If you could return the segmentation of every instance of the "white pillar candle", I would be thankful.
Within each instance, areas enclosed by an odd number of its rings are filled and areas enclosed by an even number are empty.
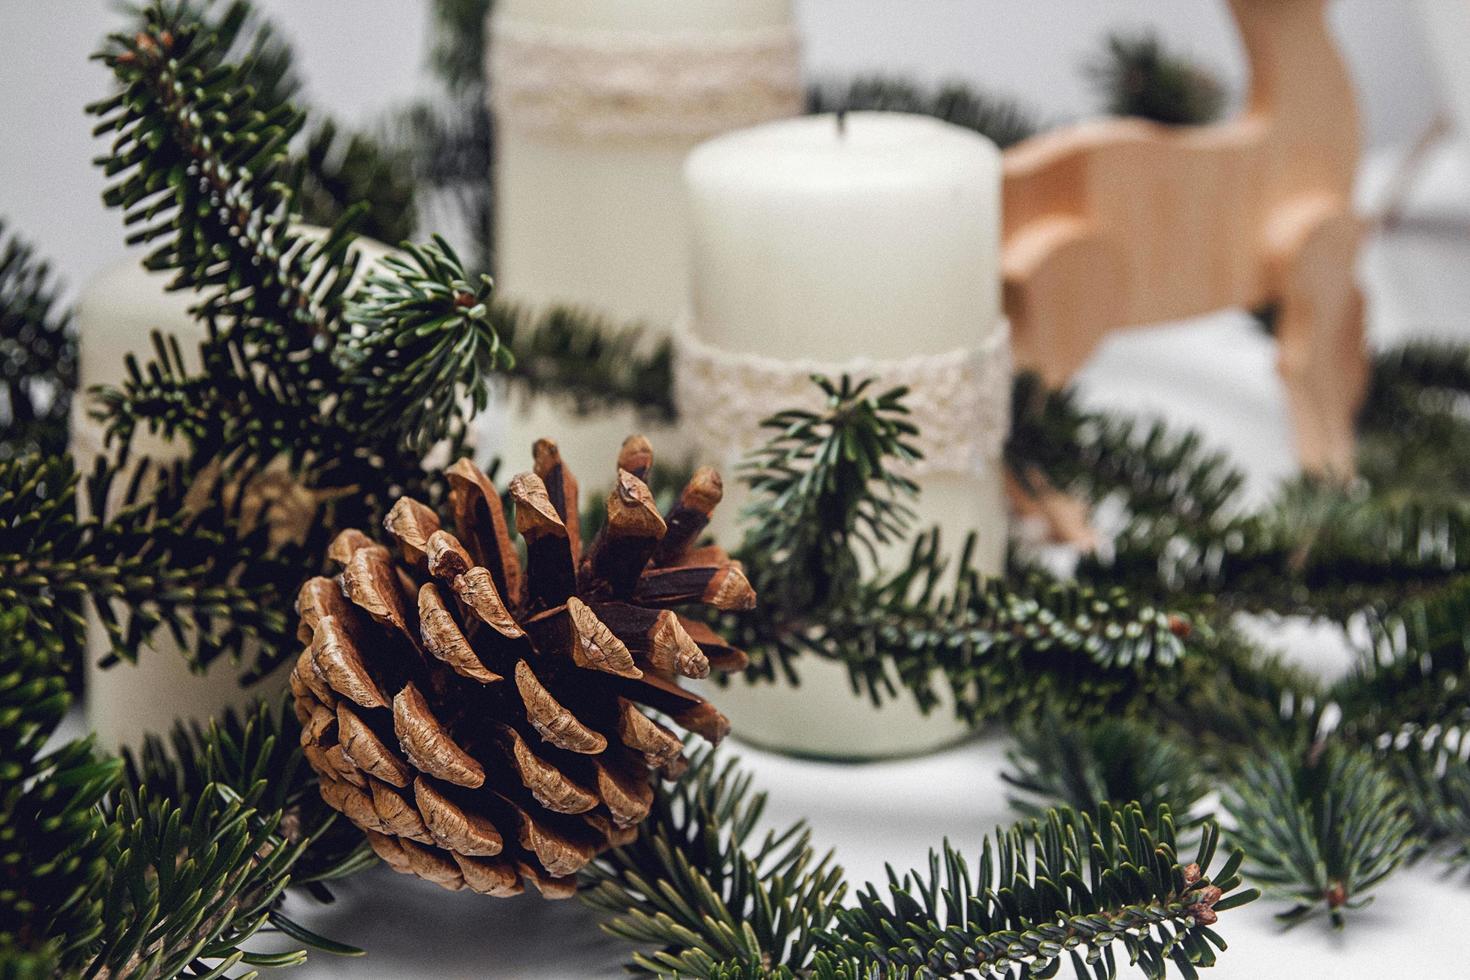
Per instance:
[[[89,609],[85,688],[87,721],[104,749],[139,745],[146,734],[166,734],[176,720],[206,721],[229,707],[241,707],[262,696],[273,697],[284,688],[288,664],[261,683],[242,689],[239,668],[226,660],[216,661],[207,673],[194,672],[166,628],[156,632],[148,649],[138,651],[137,664],[122,663],[103,669],[100,663],[110,650],[102,625]],[[198,295],[166,290],[173,273],[147,272],[133,254],[94,277],[83,290],[76,308],[80,392],[99,385],[120,386],[127,378],[125,358],[131,351],[143,364],[153,358],[152,332],[175,336],[192,370],[198,366],[198,347],[207,334],[203,323],[188,313]],[[104,425],[89,417],[91,401],[83,395],[73,402],[71,447],[80,472],[89,472],[93,458],[103,451]],[[134,435],[134,454],[166,463],[182,457],[183,449],[144,428]],[[379,243],[363,239],[358,246],[364,257],[358,273],[389,251]],[[322,234],[320,229],[304,228],[308,238]]]
[[[492,102],[496,118],[496,217],[497,285],[505,295],[537,307],[564,303],[647,324],[650,344],[662,338],[685,303],[685,222],[679,170],[690,148],[708,136],[801,111],[798,51],[789,0],[498,0],[489,33]],[[529,405],[512,399],[504,425],[486,441],[500,448],[513,470],[529,464],[531,444],[542,435],[557,438],[568,461],[589,477],[601,467],[609,471],[618,444],[639,426],[632,411],[605,412],[579,419],[565,400],[539,399]],[[649,432],[665,459],[679,454],[669,432]]]
[[[885,113],[858,113],[782,121],[713,139],[692,152],[685,169],[690,211],[692,307],[678,359],[676,389],[682,416],[707,454],[717,454],[725,465],[769,436],[757,427],[760,417],[795,403],[818,404],[807,373],[877,375],[880,388],[905,382],[926,459],[916,471],[921,490],[916,529],[937,525],[952,553],[971,531],[979,534],[978,567],[989,575],[1002,570],[1007,525],[999,455],[1008,423],[1010,376],[1006,327],[1000,309],[1000,156],[993,143],[971,132],[929,118]],[[924,719],[908,699],[874,710],[850,694],[844,667],[809,657],[798,666],[804,682],[798,690],[738,685],[720,695],[738,733],[768,744],[824,755],[873,756],[922,750],[955,738],[964,730],[942,710]],[[907,545],[888,549],[881,560],[890,569],[907,557]]]

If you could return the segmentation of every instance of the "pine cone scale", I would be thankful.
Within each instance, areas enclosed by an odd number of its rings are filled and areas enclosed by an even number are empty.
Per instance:
[[[445,781],[470,788],[484,785],[485,773],[480,763],[459,746],[433,713],[421,692],[411,682],[394,698],[393,709],[394,729],[404,752],[415,767]]]
[[[674,777],[686,766],[679,736],[639,708],[640,703],[711,741],[724,737],[729,723],[706,700],[679,687],[677,679],[744,665],[744,657],[706,625],[674,611],[687,603],[746,609],[755,599],[741,568],[716,548],[691,549],[718,500],[720,484],[713,471],[699,471],[665,518],[645,484],[653,454],[645,439],[624,444],[604,526],[583,555],[579,546],[578,485],[552,442],[537,442],[533,471],[510,480],[515,527],[525,546],[524,562],[513,547],[500,496],[486,476],[465,459],[447,470],[451,532],[432,508],[405,497],[384,520],[388,547],[359,532],[342,532],[329,548],[339,576],[308,581],[297,600],[303,644],[291,681],[306,757],[320,775],[322,798],[363,829],[374,849],[391,867],[453,888],[500,896],[518,893],[527,879],[549,898],[573,893],[576,873],[601,851],[630,842],[652,807],[654,776]]]

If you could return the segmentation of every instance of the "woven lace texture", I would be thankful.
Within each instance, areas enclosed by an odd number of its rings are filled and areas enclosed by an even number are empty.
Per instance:
[[[489,54],[491,104],[501,125],[540,135],[593,140],[659,138],[692,141],[765,121],[797,115],[802,109],[798,38],[790,26],[742,31],[659,34],[633,32],[571,30],[497,19],[492,25]]]
[[[822,394],[810,380],[813,373],[835,378],[845,373],[855,378],[876,377],[879,391],[902,385],[911,389],[904,401],[920,434],[913,441],[924,457],[907,470],[913,476],[944,473],[976,474],[996,464],[1009,431],[1012,369],[1008,322],[1002,321],[981,347],[893,360],[858,358],[845,361],[789,360],[723,350],[701,341],[688,318],[675,331],[674,393],[682,430],[697,446],[709,451],[719,446],[727,459],[744,453],[768,440],[773,433],[760,427],[760,420],[787,408],[822,409]]]

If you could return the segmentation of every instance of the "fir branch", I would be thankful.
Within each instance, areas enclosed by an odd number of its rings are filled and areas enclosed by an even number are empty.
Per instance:
[[[492,286],[488,275],[469,283],[459,260],[446,241],[436,236],[430,246],[405,245],[407,257],[389,256],[355,296],[347,315],[357,329],[343,342],[344,378],[350,385],[342,414],[359,419],[364,430],[396,427],[404,433],[408,448],[422,455],[447,432],[454,433],[465,417],[464,401],[469,401],[472,413],[483,411],[488,402],[488,385],[497,370],[513,367],[514,359],[490,321],[487,307]]]
[[[846,663],[854,686],[878,704],[906,688],[924,711],[940,703],[935,681],[945,683],[958,715],[972,724],[1023,717],[1047,706],[1092,719],[1137,704],[1150,692],[1168,688],[1178,663],[1187,658],[1188,619],[1156,608],[1136,605],[1125,593],[1062,582],[1036,575],[1018,581],[982,580],[969,561],[973,541],[962,551],[954,587],[944,587],[948,573],[935,532],[918,538],[908,566],[890,578],[863,588],[821,617],[783,625],[773,654],[812,652]],[[754,671],[761,671],[764,650],[752,642]]]
[[[1139,586],[1153,578],[1168,596],[1207,591],[1230,609],[1324,616],[1343,623],[1384,594],[1406,597],[1432,594],[1470,569],[1470,510],[1462,502],[1426,503],[1376,495],[1367,487],[1345,488],[1334,483],[1303,477],[1284,486],[1266,510],[1231,519],[1215,529],[1135,521],[1118,534],[1111,557],[1086,561],[1080,575],[1116,575]]]
[[[1188,977],[1197,966],[1210,966],[1223,942],[1209,928],[1219,913],[1254,900],[1254,890],[1239,891],[1238,852],[1211,875],[1219,832],[1214,822],[1205,823],[1193,865],[1178,863],[1173,822],[1165,808],[1149,819],[1138,806],[1103,807],[1096,818],[1064,810],[1048,811],[1041,820],[998,831],[986,843],[975,875],[948,844],[925,871],[889,875],[887,899],[871,884],[846,907],[840,869],[814,860],[802,825],[755,840],[764,794],[752,794],[749,777],[705,749],[680,783],[660,788],[636,843],[603,856],[588,869],[584,900],[615,915],[607,929],[643,947],[633,963],[639,972],[706,978],[1012,977],[1038,975],[1068,959],[1082,976],[1116,977],[1115,942],[1152,977],[1163,977],[1171,961]]]
[[[752,792],[750,776],[706,747],[693,755],[689,772],[677,783],[659,785],[650,815],[640,824],[638,840],[599,858],[584,871],[583,900],[614,915],[604,928],[643,947],[632,964],[639,972],[694,977],[717,976],[721,964],[735,961],[756,970],[803,965],[816,947],[817,930],[828,924],[845,891],[840,869],[832,865],[830,855],[817,859],[810,844],[810,832],[801,824],[756,838],[756,826],[764,810],[766,794]]]
[[[1120,806],[1135,800],[1149,814],[1163,804],[1181,820],[1196,819],[1202,799],[1215,788],[1200,761],[1200,754],[1162,735],[1155,726],[1128,719],[1107,718],[1086,727],[1071,723],[1054,711],[1046,711],[1035,719],[1012,728],[1015,746],[1008,754],[1011,771],[1001,773],[1004,780],[1024,795],[1010,797],[1012,805],[1028,816],[1036,817],[1048,806],[1061,805],[1095,815],[1105,803]]]
[[[752,555],[753,583],[765,602],[787,610],[824,609],[858,582],[862,558],[876,561],[877,547],[901,538],[914,514],[908,502],[917,494],[917,485],[894,468],[917,460],[920,455],[909,440],[918,433],[902,400],[907,388],[870,393],[872,378],[856,382],[845,376],[838,381],[813,377],[826,403],[820,413],[790,408],[761,422],[776,434],[748,457],[742,467],[752,495],[741,553]]]
[[[260,547],[264,528],[243,535],[235,518],[219,501],[196,512],[184,504],[189,490],[182,468],[138,467],[127,485],[114,493],[115,472],[100,460],[85,485],[90,515],[100,514],[111,496],[117,501],[108,517],[77,517],[77,477],[67,456],[47,459],[31,456],[0,465],[0,605],[27,610],[32,639],[53,649],[65,663],[80,664],[86,643],[85,600],[89,600],[117,659],[133,659],[159,628],[166,628],[204,664],[225,652],[237,651],[247,637],[285,638],[288,627],[268,581],[277,568],[266,560],[242,569],[242,555]]]
[[[413,107],[403,115],[402,128],[410,134],[409,155],[419,182],[427,189],[426,204],[435,216],[443,216],[468,233],[466,252],[473,272],[494,271],[495,204],[494,123],[489,107],[488,80],[484,55],[491,0],[435,0],[432,6],[435,39],[429,63],[445,89],[442,104],[423,103]]]
[[[483,404],[485,376],[503,362],[500,343],[485,317],[486,285],[471,286],[456,257],[440,242],[410,249],[408,259],[384,263],[367,285],[356,286],[351,214],[319,240],[299,232],[287,145],[302,126],[302,117],[277,90],[261,95],[248,86],[256,61],[231,62],[230,49],[189,7],[157,2],[146,8],[136,34],[113,37],[104,56],[123,90],[94,108],[115,140],[103,167],[118,180],[106,195],[131,223],[145,226],[132,239],[156,243],[146,264],[175,271],[174,286],[200,293],[197,312],[209,329],[195,370],[176,339],[156,337],[151,363],[128,358],[128,380],[100,396],[101,409],[124,461],[134,433],[147,429],[184,444],[183,487],[210,473],[214,497],[244,517],[237,530],[265,527],[257,538],[229,537],[226,526],[210,525],[221,565],[236,568],[266,609],[285,610],[301,581],[318,571],[325,541],[341,527],[371,525],[405,491],[433,501],[441,491],[420,464],[425,449],[443,439],[456,446],[465,432],[467,410]],[[254,673],[264,673],[292,647],[282,629],[263,631]],[[197,658],[204,663],[221,649],[236,653],[252,622],[247,617],[219,644],[206,636]],[[273,495],[285,502],[252,516],[244,512]],[[266,493],[268,485],[285,481],[287,490]]]
[[[357,212],[357,232],[393,245],[412,236],[416,222],[416,190],[406,153],[363,133],[345,132],[330,118],[317,121],[300,147],[291,150],[298,206],[305,221],[332,227],[350,212]],[[240,83],[252,89],[261,106],[278,107],[300,99],[304,89],[291,45],[250,0],[187,0],[186,12],[216,38],[202,62],[213,69],[232,64],[238,66]]]
[[[361,833],[320,800],[316,776],[305,761],[299,743],[302,722],[290,712],[262,701],[242,715],[230,710],[206,725],[178,723],[166,740],[150,736],[137,753],[125,753],[127,785],[182,806],[215,791],[253,799],[261,813],[280,814],[279,834],[287,844],[307,844],[291,868],[292,886],[304,886],[317,899],[328,903],[334,899],[326,883],[354,874],[377,862]],[[284,918],[278,906],[270,911],[271,922],[279,924]],[[288,922],[286,929],[300,935],[300,927]]]
[[[916,459],[900,388],[874,397],[865,383],[817,379],[827,403],[823,412],[783,412],[765,422],[778,434],[746,464],[754,495],[748,514],[750,525],[740,551],[762,600],[756,611],[730,617],[724,627],[753,658],[747,677],[770,680],[778,671],[795,684],[799,656],[818,655],[847,664],[854,688],[880,703],[906,688],[925,712],[941,702],[937,684],[946,685],[959,715],[972,723],[1024,714],[1048,703],[1084,714],[1114,710],[1138,691],[1166,683],[1183,653],[1188,620],[1147,604],[1136,604],[1123,591],[1068,584],[1037,575],[1014,581],[984,581],[973,565],[974,538],[966,542],[955,563],[947,560],[935,531],[914,537],[907,564],[887,576],[864,575],[863,566],[877,564],[877,548],[906,536],[915,484],[893,468]]]
[[[1023,488],[1038,489],[1040,479],[1056,489],[1082,496],[1096,503],[1107,500],[1122,503],[1128,516],[1150,528],[1155,539],[1182,527],[1197,535],[1223,536],[1237,505],[1236,500],[1245,476],[1223,453],[1208,448],[1197,432],[1176,433],[1158,421],[1145,423],[1114,413],[1084,409],[1073,390],[1049,391],[1034,373],[1019,374],[1013,388],[1012,430],[1005,449],[1006,464]]]
[[[1160,38],[1151,31],[1133,35],[1113,34],[1107,39],[1105,52],[1087,65],[1087,73],[1099,91],[1106,110],[1114,115],[1144,118],[1168,125],[1203,125],[1216,121],[1225,107],[1226,93],[1223,85],[1211,72],[1166,49]]]
[[[366,237],[392,245],[410,239],[418,224],[418,190],[408,152],[366,133],[343,130],[329,118],[314,125],[295,160],[297,188],[296,202],[304,221],[329,228],[353,214],[355,230]]]
[[[1305,671],[1285,662],[1278,654],[1259,649],[1233,629],[1214,626],[1201,630],[1196,652],[1182,664],[1172,698],[1155,699],[1150,705],[1153,719],[1172,740],[1193,747],[1203,768],[1222,777],[1234,776],[1249,757],[1280,747],[1305,748],[1321,735],[1325,711],[1332,702],[1321,682]]]
[[[1367,752],[1323,742],[1306,752],[1272,751],[1248,760],[1241,778],[1232,786],[1224,804],[1237,823],[1234,836],[1250,856],[1248,874],[1273,894],[1293,899],[1297,904],[1277,916],[1290,925],[1326,913],[1337,928],[1344,926],[1346,910],[1361,908],[1373,900],[1368,893],[1406,859],[1414,845],[1411,822],[1393,780]]]
[[[70,703],[65,676],[48,649],[36,641],[34,624],[25,608],[0,611],[0,975],[18,977],[63,975],[75,970],[104,926],[98,895],[107,873],[106,856],[114,849],[118,831],[105,823],[97,806],[119,780],[120,764],[96,757],[89,740],[71,741],[47,749]]]
[[[488,21],[494,0],[434,0],[432,7],[436,31],[431,57],[431,64],[440,80],[453,92],[464,90],[479,92],[486,83],[486,65],[485,56]]]
[[[496,332],[514,355],[514,367],[510,374],[511,382],[525,394],[546,395],[566,399],[583,416],[620,404],[632,405],[653,419],[672,420],[672,351],[669,341],[653,342],[643,325],[621,325],[596,314],[561,306],[535,312],[510,302],[491,303],[487,313]]]
[[[248,952],[243,946],[264,927],[305,841],[289,846],[276,833],[279,816],[262,813],[255,806],[257,793],[243,799],[212,785],[199,798],[180,805],[142,789],[124,788],[107,809],[108,820],[120,830],[120,838],[108,855],[109,881],[103,895],[102,919],[104,928],[83,977],[131,978],[172,977],[188,971],[195,975],[227,976],[238,964],[278,966],[298,964],[306,959],[303,951],[269,954]]]
[[[829,82],[812,86],[808,91],[807,111],[812,114],[869,111],[893,111],[930,116],[977,132],[1005,149],[1033,135],[1042,128],[1032,111],[1015,101],[976,91],[962,82],[951,82],[931,91],[898,78],[879,75],[859,78],[843,83]]]
[[[1464,756],[1463,737],[1456,739],[1441,730],[1429,735],[1416,732],[1395,740],[1381,753],[1397,780],[1399,791],[1412,821],[1414,833],[1423,849],[1416,857],[1431,854],[1444,859],[1452,868],[1461,869],[1470,861],[1470,763]]]
[[[284,451],[301,458],[378,452],[400,467],[408,463],[393,446],[421,447],[423,416],[363,423],[337,395],[349,388],[357,362],[338,348],[385,351],[404,331],[384,304],[416,314],[466,289],[458,259],[437,243],[415,251],[418,267],[397,263],[402,282],[352,288],[355,266],[350,215],[318,241],[307,240],[294,225],[295,201],[286,146],[304,119],[288,102],[262,100],[242,85],[250,71],[225,60],[216,38],[178,9],[156,3],[146,11],[144,28],[131,38],[115,36],[103,57],[122,83],[123,93],[92,108],[103,119],[98,131],[117,133],[104,168],[119,180],[106,193],[108,203],[123,208],[128,223],[146,223],[129,241],[162,241],[147,258],[149,267],[175,270],[174,286],[201,292],[198,312],[213,328],[203,350],[204,374],[192,375],[175,346],[160,344],[158,362],[145,370],[130,361],[130,381],[104,398],[111,435],[125,443],[141,419],[168,437],[185,436],[199,452],[262,464]],[[424,345],[424,353],[439,359],[409,376],[442,384],[455,367],[468,384],[483,377],[487,336],[476,303],[439,323],[439,344]],[[452,389],[423,392],[442,407],[432,415],[443,429],[461,413]],[[384,380],[406,376],[401,368]],[[446,351],[460,359],[446,364]]]
[[[1176,434],[1157,421],[1145,427],[1127,417],[1080,408],[1072,392],[1046,392],[1034,377],[1022,376],[1015,387],[1013,432],[1007,447],[1007,465],[1024,488],[1048,485],[1093,501],[1118,505],[1121,527],[1107,546],[1082,561],[1077,573],[1083,580],[1111,583],[1171,605],[1215,612],[1239,610],[1320,615],[1344,622],[1389,590],[1397,596],[1430,595],[1465,572],[1467,509],[1453,493],[1410,495],[1302,478],[1287,484],[1268,508],[1247,513],[1239,501],[1242,473],[1193,433]]]
[[[1381,736],[1394,736],[1406,729],[1426,730],[1438,726],[1454,726],[1470,720],[1470,705],[1465,696],[1470,687],[1470,576],[1465,576],[1434,595],[1399,603],[1387,601],[1367,607],[1360,618],[1367,641],[1360,649],[1357,667],[1332,688],[1331,697],[1342,709],[1344,734],[1358,744],[1371,745]]]
[[[1358,462],[1361,475],[1378,491],[1425,500],[1462,500],[1470,490],[1470,349],[1461,344],[1431,341],[1412,343],[1375,355],[1368,397],[1360,414]]]
[[[41,749],[68,705],[63,675],[29,639],[22,611],[0,620],[0,812],[0,974],[127,978],[236,975],[236,966],[282,966],[302,962],[305,952],[250,953],[244,945],[263,928],[278,930],[307,945],[339,954],[360,952],[312,934],[281,914],[281,894],[292,878],[330,901],[323,882],[354,872],[375,861],[358,831],[338,824],[317,795],[314,780],[300,758],[295,720],[262,706],[244,721],[231,716],[207,728],[178,729],[169,748],[151,739],[138,759],[98,761],[88,741],[71,742],[44,754]]]
[[[1078,977],[1106,978],[1118,975],[1113,945],[1120,942],[1130,958],[1151,979],[1166,976],[1170,962],[1186,977],[1196,976],[1196,967],[1212,967],[1224,942],[1210,928],[1219,913],[1254,900],[1254,889],[1239,890],[1239,851],[1212,872],[1219,831],[1213,823],[1205,824],[1195,860],[1186,866],[1177,858],[1174,825],[1166,808],[1150,819],[1136,804],[1117,810],[1105,805],[1096,818],[1066,810],[1050,810],[1043,819],[999,830],[985,843],[973,874],[962,856],[946,844],[942,854],[931,854],[929,868],[900,875],[890,870],[886,896],[871,884],[860,892],[855,906],[837,911],[837,926],[826,936],[851,965],[849,976],[977,977],[1018,978],[1050,975],[1069,962]]]
[[[0,218],[0,462],[31,452],[58,453],[64,450],[68,440],[69,407],[76,382],[76,347],[69,312],[59,309],[59,289],[46,262],[37,259],[32,248],[6,228],[6,223]]]

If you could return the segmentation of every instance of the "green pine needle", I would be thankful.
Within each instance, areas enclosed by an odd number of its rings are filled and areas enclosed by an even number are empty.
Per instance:
[[[514,366],[513,354],[503,346],[487,310],[492,285],[488,275],[470,284],[459,259],[447,242],[437,236],[429,246],[405,245],[406,256],[388,256],[356,294],[346,314],[354,329],[342,343],[343,375],[351,387],[343,408],[346,416],[359,418],[365,432],[386,427],[403,431],[409,449],[421,454],[462,421],[466,400],[475,414],[486,409],[490,381],[497,372]]]
[[[1247,874],[1266,887],[1267,894],[1292,899],[1296,903],[1278,916],[1290,926],[1325,913],[1337,929],[1345,924],[1346,911],[1362,908],[1372,901],[1371,890],[1407,858],[1415,846],[1409,814],[1392,778],[1366,751],[1319,743],[1306,751],[1276,750],[1248,760],[1241,778],[1233,784],[1224,804],[1237,823],[1233,837],[1249,855]]]
[[[58,453],[65,450],[68,439],[70,402],[76,383],[76,346],[69,312],[59,309],[58,287],[46,262],[38,260],[32,248],[13,234],[0,218],[0,462],[31,452]]]
[[[1226,104],[1225,87],[1211,72],[1168,50],[1156,34],[1147,32],[1133,35],[1113,34],[1107,40],[1105,52],[1087,66],[1087,72],[1099,90],[1107,111],[1115,115],[1143,118],[1168,125],[1204,125],[1218,120]]]
[[[1048,806],[1063,805],[1082,812],[1097,813],[1105,803],[1120,807],[1133,800],[1139,803],[1145,812],[1153,812],[1162,804],[1184,821],[1199,819],[1201,802],[1215,787],[1200,763],[1199,753],[1160,734],[1156,725],[1129,719],[1109,718],[1082,728],[1049,711],[1033,721],[1014,727],[1015,747],[1008,753],[1011,769],[1001,777],[1023,795],[1010,797],[1012,804],[1028,816],[1036,817]]]
[[[930,116],[977,132],[1005,149],[1030,137],[1042,128],[1032,111],[1015,101],[975,90],[963,82],[951,82],[934,89],[927,89],[900,78],[878,75],[858,78],[845,83],[830,82],[816,85],[808,90],[807,111],[814,114],[867,111],[891,111]]]

